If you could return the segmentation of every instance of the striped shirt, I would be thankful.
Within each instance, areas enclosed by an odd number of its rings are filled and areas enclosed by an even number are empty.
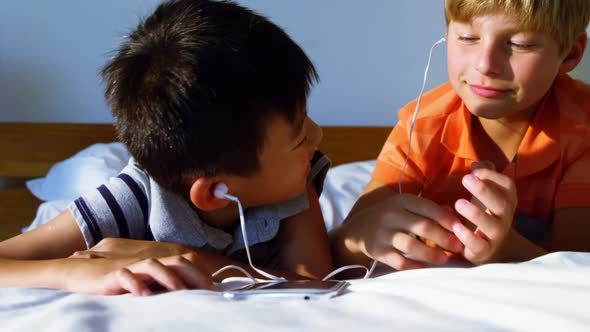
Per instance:
[[[208,225],[201,220],[188,201],[179,195],[163,188],[156,182],[131,158],[128,164],[118,175],[96,189],[81,196],[68,206],[80,227],[88,249],[107,237],[112,237],[180,243],[195,248],[207,248],[230,257],[245,248],[240,226],[236,227],[231,234]],[[272,240],[277,234],[281,220],[299,213],[308,208],[307,192],[305,191],[297,197],[289,201],[266,206],[249,208],[245,212],[246,228],[249,244],[253,246]],[[323,187],[323,181],[331,162],[321,151],[316,151],[311,162],[311,171],[307,182],[313,182],[319,196]]]

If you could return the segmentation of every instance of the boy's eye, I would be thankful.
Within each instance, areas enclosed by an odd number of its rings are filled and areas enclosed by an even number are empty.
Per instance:
[[[471,43],[475,42],[480,38],[469,36],[458,36],[458,40],[462,42]]]
[[[510,46],[520,50],[527,50],[531,49],[536,45],[532,44],[528,44],[515,42],[510,41],[512,42],[509,42]]]

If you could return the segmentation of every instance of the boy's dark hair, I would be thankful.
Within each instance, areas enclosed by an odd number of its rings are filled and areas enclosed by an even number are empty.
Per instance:
[[[247,9],[228,1],[192,0],[174,0],[163,3],[126,38],[115,55],[101,71],[106,84],[106,97],[112,109],[119,138],[128,148],[131,154],[159,184],[170,190],[186,195],[191,181],[196,177],[226,174],[247,176],[259,169],[259,156],[266,138],[266,123],[270,116],[279,115],[292,122],[300,111],[305,112],[305,103],[311,86],[318,78],[315,68],[303,51],[283,30],[265,18]]]

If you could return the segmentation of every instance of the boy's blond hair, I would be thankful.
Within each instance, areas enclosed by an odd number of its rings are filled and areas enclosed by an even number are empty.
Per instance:
[[[568,51],[576,37],[587,28],[590,18],[590,0],[445,0],[445,14],[447,25],[452,21],[469,22],[474,16],[493,13],[503,13],[517,20],[520,27],[525,31],[541,31],[550,33],[558,43],[561,53]]]

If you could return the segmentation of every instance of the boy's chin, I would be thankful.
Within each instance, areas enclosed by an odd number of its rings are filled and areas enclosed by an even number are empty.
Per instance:
[[[491,110],[471,111],[472,115],[481,119],[492,120],[515,121],[515,122],[526,121],[530,121],[529,116],[531,115],[528,113],[522,113],[525,111],[515,111],[511,113],[505,111],[510,109],[510,107],[506,107],[500,110]]]
[[[284,201],[287,201],[292,200],[298,197],[305,192],[306,192],[307,188],[307,182],[305,182],[305,183],[301,185],[298,189],[299,190],[295,190],[289,195],[287,197]]]
[[[471,111],[471,114],[476,117],[485,119],[490,120],[494,120],[499,119],[503,117],[503,115],[499,115],[496,113],[481,111]]]
[[[494,120],[503,118],[511,115],[505,111],[512,109],[505,104],[504,106],[500,105],[476,105],[471,108],[467,105],[470,113],[474,116],[490,120]]]

